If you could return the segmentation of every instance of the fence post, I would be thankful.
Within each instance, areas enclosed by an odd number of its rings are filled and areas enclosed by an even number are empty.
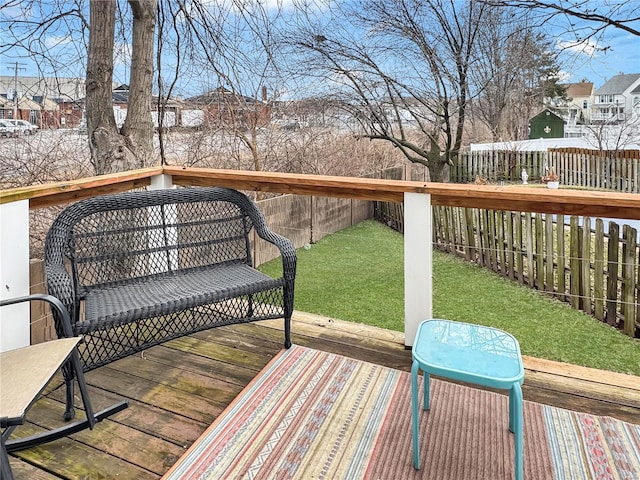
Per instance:
[[[432,317],[432,215],[430,198],[429,194],[405,193],[404,198],[405,229],[404,236],[404,266],[405,298],[405,346],[412,346],[417,332],[418,325],[423,321]]]

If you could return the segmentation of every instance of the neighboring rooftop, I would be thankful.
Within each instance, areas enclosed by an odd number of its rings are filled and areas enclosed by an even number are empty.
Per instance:
[[[567,84],[566,95],[568,98],[585,97],[589,97],[593,92],[594,86],[592,82],[584,81],[579,82]]]
[[[609,80],[602,86],[594,92],[595,95],[616,94],[621,94],[626,90],[635,82],[640,78],[640,73],[633,74],[623,74],[617,75],[613,77]]]

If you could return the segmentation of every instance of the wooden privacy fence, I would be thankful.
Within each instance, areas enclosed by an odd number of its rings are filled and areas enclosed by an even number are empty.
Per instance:
[[[615,150],[611,151],[570,148],[559,148],[546,151],[481,151],[461,153],[456,164],[450,168],[450,178],[452,182],[461,183],[473,182],[478,178],[491,183],[506,182],[515,183],[522,182],[522,169],[526,170],[529,182],[537,182],[552,169],[559,175],[561,185],[586,187],[636,193],[640,192],[640,150]]]
[[[560,178],[560,183],[566,185],[604,189],[633,193],[638,193],[640,189],[640,150],[628,150],[604,151],[570,148],[550,149],[548,153],[549,167],[554,169]]]
[[[598,319],[622,330],[631,337],[640,336],[640,301],[637,230],[626,225],[622,227],[610,220],[606,235],[603,219],[595,219],[595,229],[591,229],[591,219],[573,216],[566,219],[561,215],[525,213],[448,207],[434,207],[434,245],[443,250],[456,253],[504,276],[554,296]]]
[[[620,330],[632,337],[640,337],[640,283],[639,248],[636,229],[610,221],[606,234],[602,218],[595,219],[595,228],[591,229],[591,219],[572,216],[513,212],[453,207],[433,206],[433,247],[461,256],[510,279],[551,295]],[[399,231],[403,231],[402,206],[376,203],[375,217]]]
[[[467,183],[474,182],[477,177],[492,183],[503,182],[522,182],[522,169],[526,170],[528,177],[528,181],[539,181],[546,172],[547,162],[546,152],[540,151],[475,151],[461,153],[457,161],[450,169],[450,181],[456,183]]]

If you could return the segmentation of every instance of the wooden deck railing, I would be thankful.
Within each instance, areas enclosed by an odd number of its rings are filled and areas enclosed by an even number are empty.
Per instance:
[[[433,205],[480,208],[489,210],[550,213],[613,218],[640,219],[640,196],[628,193],[579,191],[518,186],[465,185],[424,182],[247,171],[225,170],[164,166],[76,180],[0,191],[0,212],[2,216],[0,228],[0,274],[2,281],[1,299],[26,293],[23,286],[15,285],[16,278],[24,279],[24,247],[17,256],[14,245],[28,242],[28,210],[62,204],[97,195],[150,186],[157,189],[169,185],[197,186],[218,185],[249,191],[258,191],[393,202],[404,202],[405,226],[405,267],[405,342],[410,346],[418,321],[431,315],[431,216],[423,213]],[[26,223],[26,241],[22,232]],[[15,261],[18,265],[14,271],[11,266]],[[28,292],[28,267],[26,280]]]
[[[537,188],[517,185],[506,186],[457,184],[314,175],[178,167],[164,166],[76,180],[4,190],[0,190],[0,205],[21,200],[29,200],[29,208],[33,209],[53,205],[58,205],[101,194],[119,192],[150,185],[152,177],[163,174],[172,176],[173,184],[187,186],[223,186],[244,190],[398,202],[403,201],[405,193],[430,194],[432,205],[471,207],[499,210],[550,213],[618,218],[640,219],[640,196],[628,193]]]

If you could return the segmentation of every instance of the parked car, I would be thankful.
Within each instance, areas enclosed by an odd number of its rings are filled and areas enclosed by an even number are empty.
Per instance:
[[[17,134],[17,130],[16,126],[12,124],[7,120],[0,120],[0,136],[14,136]]]
[[[24,134],[28,135],[36,133],[38,129],[38,126],[34,125],[27,121],[23,120],[12,119],[10,120],[5,120],[15,126],[16,130],[19,135]]]

